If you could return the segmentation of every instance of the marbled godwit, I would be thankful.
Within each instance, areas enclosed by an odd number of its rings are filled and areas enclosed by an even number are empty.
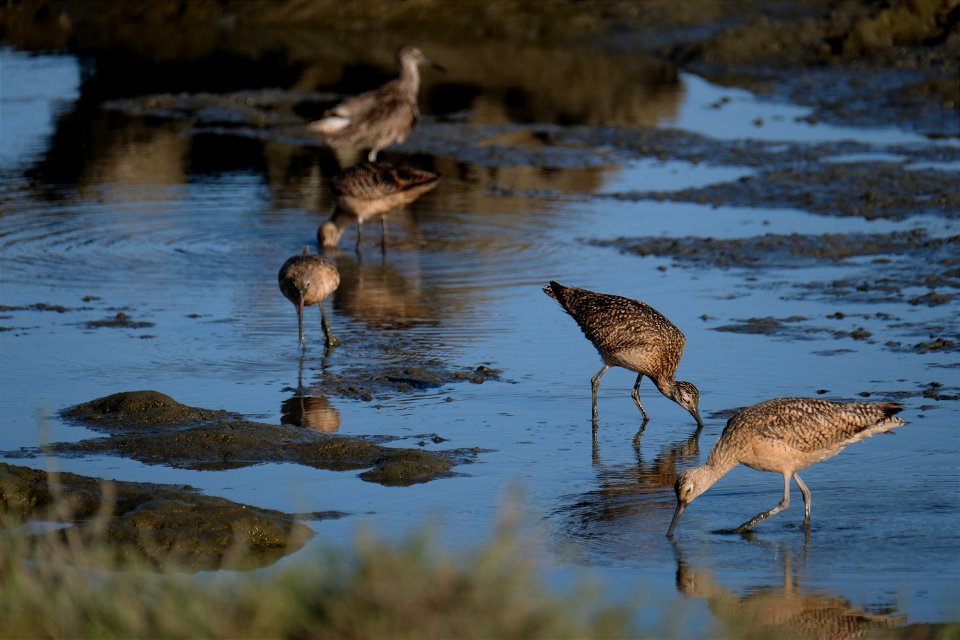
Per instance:
[[[341,141],[353,147],[361,149],[369,148],[368,160],[374,162],[379,151],[394,143],[402,142],[410,132],[419,116],[417,99],[420,83],[419,64],[428,64],[442,71],[443,67],[433,62],[418,48],[406,45],[398,50],[397,58],[400,69],[400,76],[375,89],[346,99],[324,113],[324,117],[309,124],[308,129],[322,135],[330,141]]]
[[[411,167],[382,163],[362,162],[340,173],[331,180],[336,200],[336,208],[333,215],[318,230],[318,245],[324,247],[336,247],[345,229],[351,220],[355,220],[357,227],[356,249],[359,250],[361,239],[361,227],[364,221],[380,215],[383,236],[382,247],[385,246],[385,226],[384,215],[392,210],[414,201],[421,195],[435,187],[440,176],[436,173]]]
[[[588,290],[564,286],[552,281],[543,289],[546,294],[560,303],[566,312],[574,318],[587,338],[592,342],[603,360],[603,367],[592,379],[592,417],[595,429],[598,415],[597,396],[601,376],[612,366],[619,366],[638,373],[632,392],[632,396],[646,423],[649,419],[640,401],[638,390],[644,375],[650,377],[660,392],[690,412],[701,429],[703,425],[698,409],[699,391],[691,382],[675,380],[675,374],[685,347],[685,335],[663,315],[645,303],[614,295],[596,293]]]
[[[310,255],[308,247],[304,247],[303,254],[291,257],[282,266],[278,275],[278,283],[282,294],[296,306],[298,318],[299,341],[304,344],[303,315],[303,307],[315,304],[319,306],[327,347],[338,345],[338,341],[332,334],[323,306],[324,300],[338,287],[340,279],[337,267],[328,259],[318,255]]]
[[[906,421],[894,416],[904,408],[898,403],[841,403],[812,398],[776,398],[742,409],[729,419],[727,425],[704,465],[684,471],[676,481],[677,506],[667,534],[671,535],[686,506],[737,465],[742,464],[758,470],[782,473],[784,480],[784,497],[777,506],[754,517],[735,529],[739,533],[748,531],[767,518],[776,514],[789,506],[789,489],[792,476],[803,495],[805,507],[804,527],[809,525],[811,509],[811,493],[796,472],[838,454],[848,444],[903,425]]]

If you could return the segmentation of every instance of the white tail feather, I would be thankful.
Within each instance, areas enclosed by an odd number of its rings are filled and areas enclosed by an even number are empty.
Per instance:
[[[313,122],[308,125],[309,130],[326,135],[336,134],[348,126],[351,122],[349,118],[337,116],[331,116]]]

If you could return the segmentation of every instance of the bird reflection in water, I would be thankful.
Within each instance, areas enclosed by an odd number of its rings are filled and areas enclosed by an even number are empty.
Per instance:
[[[284,401],[281,407],[282,414],[281,423],[298,426],[326,433],[332,433],[338,431],[340,424],[340,413],[329,401],[325,396],[314,396],[302,395],[299,391],[298,393]]]
[[[305,363],[305,355],[301,354],[299,361],[297,387],[294,394],[282,402],[281,409],[281,423],[307,428],[326,433],[333,433],[339,429],[341,420],[339,412],[324,395],[311,395],[312,389],[303,385],[303,371]],[[327,363],[324,356],[323,367]]]
[[[697,568],[685,560],[679,543],[672,542],[677,562],[676,584],[679,592],[687,597],[705,600],[712,614],[725,629],[724,635],[728,637],[790,637],[842,639],[865,637],[876,630],[900,626],[906,623],[907,616],[893,614],[894,608],[888,607],[871,612],[851,603],[842,596],[801,588],[794,572],[792,552],[785,544],[765,545],[783,561],[783,584],[762,585],[747,589],[742,596],[716,583],[711,572]]]
[[[697,427],[686,439],[664,447],[658,455],[650,460],[644,455],[639,436],[643,432],[639,430],[633,440],[636,462],[624,465],[609,466],[602,461],[599,444],[594,439],[592,451],[592,459],[598,478],[598,486],[590,491],[577,497],[576,501],[562,509],[574,517],[572,536],[583,539],[592,539],[607,533],[607,528],[612,527],[619,531],[624,530],[623,518],[641,519],[645,522],[660,522],[663,518],[658,514],[671,510],[672,488],[678,475],[678,470],[698,461],[701,429]],[[633,543],[623,540],[625,547],[632,547]],[[646,518],[652,511],[658,513],[654,517]]]
[[[341,252],[329,253],[341,274],[341,282],[334,299],[334,306],[340,313],[359,321],[370,328],[385,329],[409,328],[413,326],[435,323],[434,316],[426,302],[419,274],[419,263],[415,260],[408,261],[396,260],[389,263],[383,260],[371,262],[362,261],[359,256]]]

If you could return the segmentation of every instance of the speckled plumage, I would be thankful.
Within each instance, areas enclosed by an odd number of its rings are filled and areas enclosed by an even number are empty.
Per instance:
[[[387,213],[412,202],[426,192],[434,188],[440,177],[438,173],[406,166],[383,163],[361,162],[335,176],[331,181],[337,205],[333,215],[318,230],[318,246],[334,247],[338,244],[345,228],[352,220],[357,223],[357,246],[359,247],[361,225],[367,220]]]
[[[782,473],[784,480],[784,499],[774,508],[758,515],[738,528],[742,532],[750,529],[763,520],[789,506],[789,483],[792,476],[804,497],[806,518],[804,524],[809,524],[811,495],[796,472],[833,456],[849,444],[902,425],[906,422],[894,415],[903,409],[901,404],[892,402],[870,403],[839,403],[816,398],[776,398],[742,409],[729,419],[725,429],[703,466],[685,471],[677,480],[676,489],[678,504],[668,535],[673,529],[684,508],[735,466],[742,464],[758,470]]]
[[[419,118],[417,99],[420,83],[418,64],[430,64],[442,70],[416,47],[404,46],[396,53],[401,72],[399,77],[377,88],[346,99],[324,113],[324,117],[309,124],[308,129],[322,135],[330,141],[341,141],[359,149],[370,149],[368,160],[375,161],[379,151],[394,143],[403,142]]]
[[[673,400],[688,410],[701,427],[702,423],[698,410],[699,392],[692,383],[674,380],[685,345],[685,335],[662,314],[646,303],[616,295],[603,294],[584,289],[564,286],[552,281],[543,290],[549,296],[558,301],[567,313],[571,315],[600,354],[605,366],[593,378],[593,417],[596,422],[597,411],[596,392],[601,377],[610,366],[619,366],[638,373],[632,395],[646,422],[648,417],[639,399],[638,388],[643,376],[649,376],[663,395]]]
[[[300,343],[304,343],[304,336],[302,316],[304,306],[316,305],[320,307],[322,322],[327,346],[333,346],[337,341],[330,329],[323,305],[324,300],[339,287],[340,278],[339,273],[333,262],[322,256],[309,254],[309,248],[305,247],[302,254],[294,256],[285,261],[278,274],[278,285],[283,295],[294,304],[297,311]]]

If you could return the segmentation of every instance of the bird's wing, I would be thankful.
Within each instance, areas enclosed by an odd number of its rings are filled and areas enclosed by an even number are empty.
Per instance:
[[[843,446],[861,438],[902,425],[904,421],[891,417],[902,409],[902,405],[895,403],[839,403],[813,398],[778,398],[741,410],[728,421],[723,437],[745,436],[754,439],[765,439],[778,441],[800,451],[811,452]]]
[[[588,339],[592,341],[598,349],[611,353],[627,349],[656,348],[674,344],[677,355],[681,355],[685,344],[685,336],[667,318],[644,302],[614,295],[600,294],[583,289],[565,288],[561,294],[561,304],[576,321]]]
[[[380,162],[375,163],[363,162],[344,171],[333,178],[331,184],[337,195],[360,198],[382,197],[434,182],[439,178],[439,174],[411,167]]]
[[[340,117],[352,120],[363,119],[376,106],[384,87],[358,94],[345,99],[333,107],[324,112],[324,117]]]

